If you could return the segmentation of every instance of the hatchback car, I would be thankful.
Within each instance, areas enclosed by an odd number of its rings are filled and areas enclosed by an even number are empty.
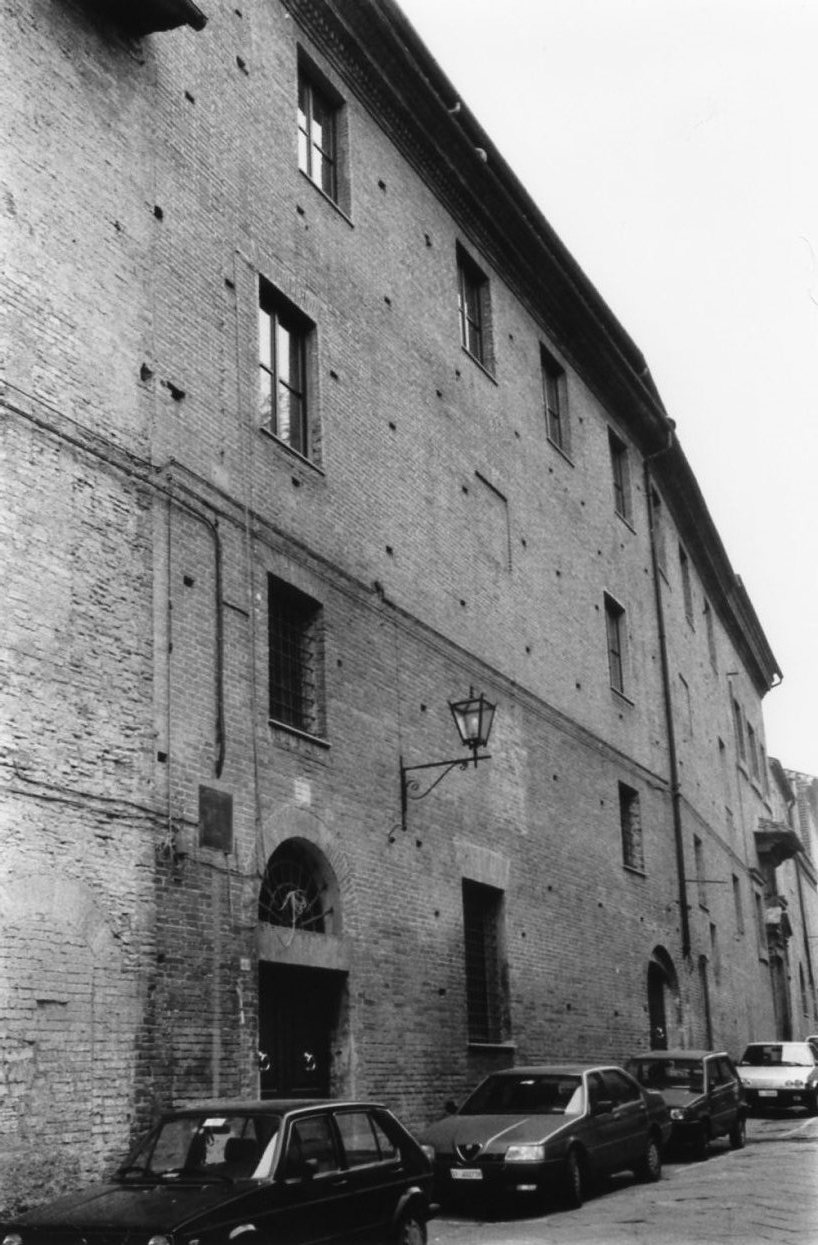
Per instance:
[[[727,1053],[701,1050],[662,1050],[647,1053],[629,1060],[625,1066],[643,1086],[660,1091],[669,1107],[672,1124],[671,1143],[692,1147],[697,1156],[705,1157],[712,1139],[726,1134],[733,1149],[743,1148],[746,1140],[746,1105],[739,1075]]]
[[[423,1132],[420,1140],[433,1151],[436,1196],[443,1202],[459,1199],[490,1205],[506,1196],[556,1197],[573,1207],[580,1206],[589,1183],[595,1176],[631,1169],[642,1179],[654,1181],[661,1177],[663,1148],[671,1132],[669,1111],[660,1093],[642,1088],[633,1077],[617,1066],[564,1065],[522,1067],[498,1072],[485,1079],[461,1106]]]
[[[767,1107],[784,1107],[803,1106],[812,1114],[818,1114],[818,1050],[809,1042],[770,1041],[749,1043],[737,1065],[749,1108],[758,1110]]]
[[[268,1101],[246,1103],[221,1101],[200,1104],[166,1115],[109,1181],[27,1212],[0,1230],[2,1245],[78,1245],[83,1241],[114,1245],[302,1245],[314,1242],[388,1241],[406,1245],[425,1244],[432,1176],[430,1163],[415,1140],[386,1108],[367,1102]]]

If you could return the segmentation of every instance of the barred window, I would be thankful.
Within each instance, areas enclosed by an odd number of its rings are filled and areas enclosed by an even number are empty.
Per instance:
[[[324,734],[321,698],[322,684],[322,610],[319,604],[290,585],[271,575],[268,579],[269,669],[270,718],[304,732],[320,737]]]
[[[624,866],[644,873],[645,867],[640,804],[638,792],[624,783],[619,783],[619,801],[623,859]]]
[[[467,1011],[468,1041],[478,1043],[495,1043],[503,1040],[505,1008],[501,942],[502,938],[503,892],[493,887],[464,879],[462,885]]]

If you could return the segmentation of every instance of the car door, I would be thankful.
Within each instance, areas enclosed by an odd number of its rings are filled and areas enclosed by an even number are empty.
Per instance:
[[[706,1088],[708,1092],[711,1112],[711,1131],[714,1136],[729,1132],[735,1122],[739,1095],[737,1074],[726,1057],[721,1056],[705,1061]]]
[[[616,1148],[612,1154],[610,1170],[619,1170],[629,1167],[638,1161],[644,1153],[647,1140],[647,1109],[642,1092],[637,1082],[627,1074],[617,1069],[604,1069],[601,1074],[607,1095],[612,1098],[614,1105],[614,1119],[615,1127],[612,1133]]]
[[[607,1172],[615,1169],[617,1152],[620,1141],[620,1123],[615,1111],[617,1105],[613,1097],[610,1086],[606,1086],[601,1071],[595,1071],[588,1074],[588,1102],[590,1118],[586,1143],[589,1151],[594,1170],[598,1172]]]
[[[350,1230],[362,1239],[385,1239],[405,1181],[401,1154],[368,1110],[360,1107],[334,1111],[334,1120],[340,1139],[348,1182]]]
[[[346,1239],[352,1231],[352,1213],[349,1178],[342,1164],[336,1131],[329,1109],[295,1117],[289,1121],[275,1178],[275,1209],[271,1211],[267,1222],[260,1224],[263,1239],[282,1245],[316,1245]]]

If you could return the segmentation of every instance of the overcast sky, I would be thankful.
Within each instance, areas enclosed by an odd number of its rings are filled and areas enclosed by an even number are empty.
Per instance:
[[[768,751],[786,767],[818,776],[818,533],[815,502],[818,468],[818,0],[397,0],[446,75],[644,355],[735,569],[742,577],[785,678],[763,701]]]

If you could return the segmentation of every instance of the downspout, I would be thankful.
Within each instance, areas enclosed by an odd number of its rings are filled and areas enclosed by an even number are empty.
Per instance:
[[[669,756],[671,799],[678,885],[678,900],[680,911],[682,953],[685,960],[689,960],[691,952],[690,930],[681,810],[681,798],[678,762],[672,704],[667,644],[652,498],[652,486],[649,464],[656,458],[672,449],[674,440],[674,424],[668,419],[667,427],[668,441],[663,448],[643,459],[645,493],[648,509],[652,572],[653,576],[666,728]]]

